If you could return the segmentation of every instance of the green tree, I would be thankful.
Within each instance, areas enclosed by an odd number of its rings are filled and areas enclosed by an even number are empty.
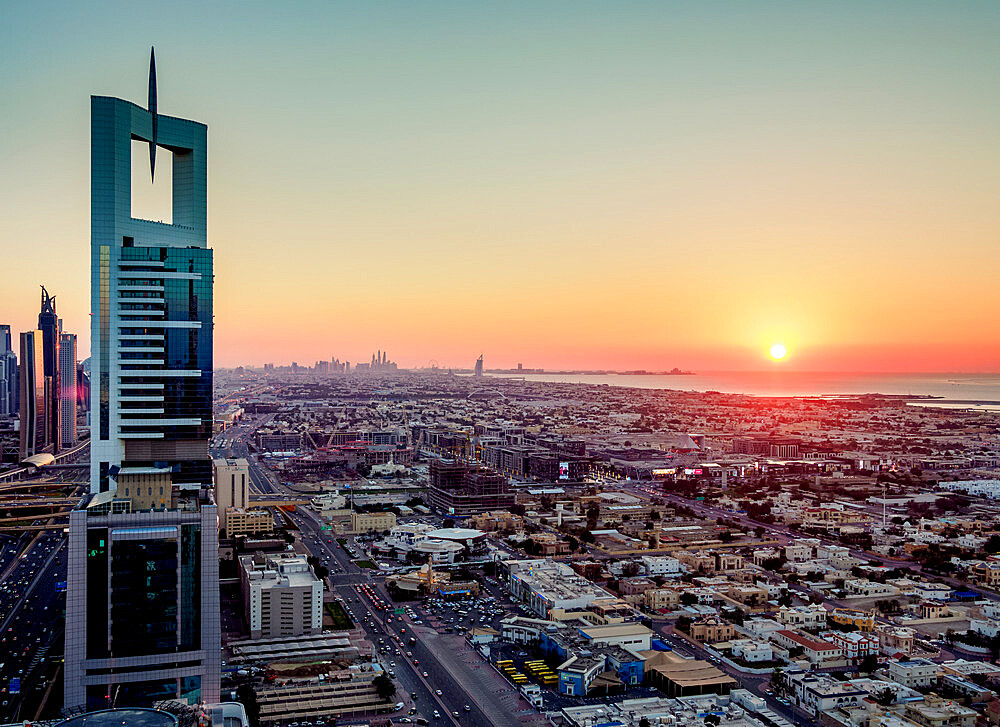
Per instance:
[[[238,686],[236,690],[236,700],[243,705],[250,723],[250,727],[258,727],[259,723],[259,715],[260,711],[256,693],[251,684],[247,683],[243,683]]]
[[[377,694],[382,701],[387,701],[396,694],[396,686],[393,680],[389,678],[386,674],[381,673],[373,680],[372,684],[375,689]]]

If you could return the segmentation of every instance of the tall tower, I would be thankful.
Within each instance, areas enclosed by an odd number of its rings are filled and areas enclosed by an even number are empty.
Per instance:
[[[0,417],[12,417],[18,415],[19,387],[19,379],[16,354],[13,350],[10,325],[6,324],[0,324]]]
[[[154,60],[151,54],[147,109],[117,98],[92,96],[92,347],[91,374],[96,393],[91,432],[91,496],[86,506],[70,514],[67,588],[64,707],[149,706],[161,699],[216,702],[220,691],[220,635],[217,510],[212,493],[212,463],[207,449],[212,427],[212,253],[206,242],[207,126],[157,113]],[[131,217],[131,148],[134,138],[149,143],[150,171],[154,174],[157,149],[172,152],[172,224],[156,223]]]
[[[38,328],[42,335],[43,362],[44,376],[43,384],[44,390],[44,408],[42,415],[45,431],[43,447],[57,453],[60,449],[61,407],[59,365],[59,344],[60,326],[55,305],[55,297],[49,295],[45,287],[41,285],[41,307],[38,319]]]
[[[207,126],[197,122],[156,113],[155,66],[151,55],[148,109],[118,98],[92,96],[92,241],[92,340],[91,383],[95,391],[92,423],[91,492],[103,492],[153,468],[169,476],[173,484],[211,485],[212,476],[208,445],[212,424],[213,257],[206,240]],[[131,218],[131,147],[133,138],[150,143],[151,174],[158,149],[172,152],[172,225]]]
[[[78,402],[77,381],[77,335],[69,333],[59,333],[59,381],[60,405],[59,413],[60,419],[60,436],[58,444],[60,449],[70,448],[76,444],[77,436],[77,406]]]
[[[44,410],[46,402],[45,393],[42,332],[37,330],[20,333],[20,370],[19,374],[20,392],[19,396],[20,404],[19,416],[20,422],[20,460],[46,451]]]

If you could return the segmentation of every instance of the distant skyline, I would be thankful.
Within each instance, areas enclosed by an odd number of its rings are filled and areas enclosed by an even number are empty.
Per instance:
[[[89,356],[90,95],[114,95],[145,105],[149,46],[156,46],[159,113],[199,119],[209,125],[208,243],[215,251],[215,366],[316,361],[320,357],[365,362],[380,348],[403,368],[438,364],[470,369],[481,352],[487,368],[631,369],[1000,372],[1000,210],[1000,4],[983,2],[573,3],[173,3],[6,4],[0,34],[0,319],[16,334],[36,327],[39,283],[57,296],[66,331],[79,334],[79,359]],[[156,218],[169,164],[157,158],[157,188],[136,190],[146,216]],[[145,150],[133,158],[135,183],[150,184]],[[767,353],[775,342],[787,345],[788,357],[775,363]]]

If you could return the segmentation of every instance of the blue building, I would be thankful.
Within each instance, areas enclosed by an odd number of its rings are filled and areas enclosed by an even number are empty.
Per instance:
[[[210,485],[212,472],[208,448],[212,424],[213,257],[207,245],[207,127],[199,122],[158,114],[154,65],[151,57],[148,108],[121,99],[102,96],[91,97],[92,275],[91,380],[96,392],[92,421],[91,492],[104,492],[155,472],[174,484]],[[170,224],[131,217],[131,156],[133,139],[149,143],[151,175],[155,174],[156,151],[169,152],[172,166],[172,218]]]
[[[147,109],[119,98],[91,97],[92,187],[92,308],[91,379],[96,390],[91,432],[91,496],[87,505],[70,514],[66,618],[64,698],[65,708],[148,707],[160,700],[215,703],[219,700],[221,647],[218,572],[218,516],[214,500],[209,442],[212,430],[212,253],[206,242],[207,128],[202,123],[158,114],[154,63],[151,55]],[[168,224],[131,217],[131,157],[133,140],[149,143],[150,174],[155,174],[157,150],[172,155],[172,221]]]

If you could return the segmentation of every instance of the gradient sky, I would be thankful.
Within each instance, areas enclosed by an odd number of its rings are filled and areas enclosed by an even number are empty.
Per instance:
[[[81,358],[89,349],[89,94],[115,95],[144,104],[149,46],[156,45],[160,111],[209,124],[209,239],[216,261],[216,366],[337,357],[365,361],[380,347],[403,366],[470,366],[482,351],[489,366],[760,369],[774,340],[789,345],[784,367],[834,371],[1000,371],[1000,2],[573,2],[189,3],[4,3],[0,35],[0,320],[21,331],[35,327],[40,282],[55,295],[67,328],[81,333]]]

